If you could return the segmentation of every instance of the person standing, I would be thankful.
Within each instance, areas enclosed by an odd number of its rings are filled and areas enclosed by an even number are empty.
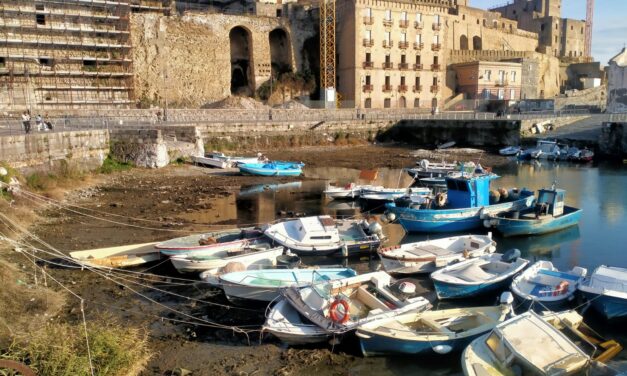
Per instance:
[[[44,127],[43,123],[43,119],[41,115],[39,114],[38,113],[35,120],[37,128],[37,131],[40,132],[42,131]]]
[[[22,115],[22,120],[24,129],[26,134],[30,133],[31,123],[31,118],[27,111],[24,111]]]

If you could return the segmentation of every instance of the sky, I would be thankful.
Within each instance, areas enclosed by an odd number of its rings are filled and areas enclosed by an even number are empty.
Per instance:
[[[599,61],[604,65],[608,64],[609,59],[618,54],[627,42],[627,1],[623,0],[596,0],[593,31],[593,55],[595,60]],[[586,16],[586,0],[562,0],[562,8],[563,12],[562,17],[578,19],[584,20]],[[485,9],[507,3],[507,0],[470,0],[470,5],[476,7]]]

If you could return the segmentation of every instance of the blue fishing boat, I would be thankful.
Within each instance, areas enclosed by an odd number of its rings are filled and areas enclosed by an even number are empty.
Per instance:
[[[513,300],[511,293],[507,292],[502,294],[500,306],[468,308],[460,308],[420,312],[415,311],[376,320],[360,325],[357,330],[356,335],[359,339],[363,356],[382,355],[424,355],[445,354],[462,351],[466,346],[476,338],[492,330],[499,324],[508,318],[512,310],[511,304]]]
[[[499,177],[491,173],[476,174],[472,173],[462,173],[457,176],[446,176],[447,193],[439,193],[435,197],[420,204],[405,204],[401,201],[386,204],[388,220],[392,221],[397,220],[407,232],[437,233],[444,232],[462,232],[481,228],[483,219],[491,215],[509,211],[520,211],[533,205],[535,198],[532,192],[525,189],[519,190],[514,189],[510,190],[490,191],[490,182]]]
[[[505,212],[489,216],[484,222],[484,226],[489,228],[494,227],[506,237],[512,236],[535,235],[539,235],[558,231],[578,224],[582,214],[582,210],[580,209],[564,205],[566,190],[553,188],[539,190],[538,197],[534,207],[518,211]]]
[[[520,258],[520,250],[514,249],[502,254],[487,254],[458,263],[450,265],[431,274],[438,299],[469,298],[508,288],[514,276],[520,272],[528,265],[530,261]]]
[[[579,290],[590,303],[593,308],[608,319],[623,319],[627,318],[627,268],[610,267],[602,265],[595,269],[591,276],[587,279],[579,286]]]
[[[297,162],[293,162],[273,161],[266,163],[254,163],[240,164],[239,169],[242,174],[265,176],[300,176],[302,173],[303,163]]]

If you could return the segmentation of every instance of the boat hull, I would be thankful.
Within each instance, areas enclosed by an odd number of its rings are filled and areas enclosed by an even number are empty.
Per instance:
[[[242,174],[261,176],[300,176],[302,173],[302,169],[275,169],[257,168],[253,168],[240,165],[239,169]]]
[[[461,352],[472,340],[486,333],[479,333],[476,335],[463,338],[444,340],[426,340],[422,341],[414,340],[411,341],[398,338],[393,338],[386,336],[381,336],[368,332],[370,333],[358,333],[362,354],[367,357],[370,356],[395,355],[431,355],[438,354],[433,348],[437,346],[446,346],[451,348],[451,352]]]
[[[532,192],[528,192],[529,196],[510,202],[482,207],[455,209],[442,209],[438,210],[426,209],[415,209],[402,207],[398,207],[393,204],[388,204],[387,208],[389,212],[395,214],[399,222],[406,232],[427,233],[460,232],[477,229],[483,226],[482,217],[508,211],[519,211],[530,207],[533,203],[535,199]]]
[[[435,280],[433,280],[438,299],[460,299],[480,296],[506,289],[511,283],[514,277],[513,275],[499,282],[488,283],[484,283],[473,285],[461,285]]]
[[[276,248],[256,251],[237,256],[214,258],[204,260],[200,259],[191,259],[183,257],[178,257],[176,256],[169,258],[175,268],[180,272],[196,272],[223,267],[232,262],[238,262],[248,266],[253,265],[265,266],[272,265],[275,259],[283,253],[283,247],[278,247]]]
[[[622,319],[627,319],[627,299],[623,299],[616,297],[582,291],[582,293],[586,299],[590,302],[592,308],[609,320]]]
[[[520,295],[516,291],[512,291],[515,298],[516,304],[515,306],[517,311],[522,312],[532,309],[536,312],[549,311],[557,312],[565,310],[569,308],[574,300],[574,294],[566,295],[558,300],[551,300],[549,301],[536,298],[530,298]]]
[[[495,228],[505,237],[532,235],[540,235],[559,231],[578,224],[582,215],[582,210],[580,209],[565,207],[564,210],[570,212],[561,216],[548,219],[532,219],[528,220],[522,219],[496,218],[490,219],[490,222],[496,221]]]

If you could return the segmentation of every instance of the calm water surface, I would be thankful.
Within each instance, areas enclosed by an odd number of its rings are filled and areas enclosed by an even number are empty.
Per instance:
[[[545,236],[504,239],[495,234],[498,253],[513,248],[520,249],[524,257],[531,260],[548,259],[561,269],[569,269],[575,266],[586,267],[590,272],[597,266],[603,264],[627,268],[627,166],[600,165],[596,166],[546,162],[513,162],[494,171],[503,178],[493,182],[493,187],[525,187],[532,190],[550,186],[554,182],[567,191],[566,204],[583,209],[584,213],[579,226]],[[195,220],[206,222],[218,222],[235,219],[238,223],[265,223],[293,213],[311,215],[322,213],[346,217],[363,215],[363,209],[381,213],[380,208],[361,208],[358,203],[326,200],[322,193],[328,181],[342,184],[358,180],[359,171],[354,169],[327,167],[304,170],[308,178],[321,179],[266,186],[262,185],[243,187],[240,194],[220,199],[214,203],[213,213],[219,212],[220,216],[207,213],[193,214]],[[364,359],[357,367],[350,370],[351,374],[375,375],[424,374],[461,374],[459,355],[449,357],[429,359],[398,357]],[[588,314],[585,320],[602,334],[609,334],[627,346],[627,323],[607,324],[593,314]],[[379,169],[378,179],[373,183],[390,187],[405,186],[411,183],[411,178],[398,169]],[[345,261],[329,258],[314,260],[303,260],[308,263],[337,264],[343,262],[361,272],[375,269],[379,266],[376,258]],[[389,244],[422,240],[428,237],[414,235],[406,236],[400,225],[385,225],[384,230],[389,239]],[[627,369],[627,351],[623,351],[615,365]],[[426,278],[424,284],[428,290],[432,287]],[[495,301],[492,297],[482,304],[490,304]]]

